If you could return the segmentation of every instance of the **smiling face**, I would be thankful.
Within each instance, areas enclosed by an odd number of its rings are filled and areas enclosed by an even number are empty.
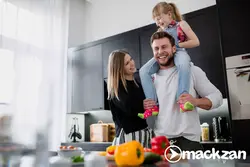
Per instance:
[[[170,12],[167,14],[162,13],[154,18],[154,20],[157,26],[164,30],[164,28],[165,30],[168,26],[173,20],[171,13]]]
[[[164,38],[156,39],[152,42],[152,46],[154,57],[157,61],[159,64],[161,68],[166,68],[174,66],[174,53],[176,52],[176,48],[175,45],[172,45],[169,39],[165,37]]]
[[[158,27],[159,27],[163,30],[166,29],[173,20],[178,20],[176,16],[177,9],[173,3],[161,2],[160,2],[153,8],[152,13],[152,17]]]
[[[126,54],[124,58],[124,74],[127,75],[133,75],[136,71],[135,63],[131,56],[128,54]]]
[[[131,57],[128,52],[121,50],[115,50],[109,55],[108,70],[108,78],[107,82],[108,92],[108,97],[109,99],[115,97],[118,99],[119,99],[118,95],[118,91],[120,82],[122,82],[123,85],[126,89],[126,80],[133,80],[133,76],[136,71],[136,69],[134,61]]]

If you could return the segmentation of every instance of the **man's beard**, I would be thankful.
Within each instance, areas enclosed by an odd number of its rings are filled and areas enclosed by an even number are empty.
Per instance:
[[[158,63],[162,66],[168,66],[172,64],[174,60],[174,53],[172,53],[168,55],[167,56],[168,61],[164,63],[160,63],[160,62]]]

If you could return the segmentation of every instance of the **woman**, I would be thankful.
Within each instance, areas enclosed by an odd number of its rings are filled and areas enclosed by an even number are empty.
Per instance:
[[[135,75],[136,69],[134,61],[131,57],[128,52],[120,50],[121,51],[114,51],[110,54],[109,58],[108,69],[108,81],[107,85],[108,89],[108,98],[110,106],[110,109],[112,113],[114,122],[116,127],[116,136],[113,142],[113,145],[118,145],[132,140],[136,140],[140,142],[144,147],[150,147],[150,141],[153,136],[153,132],[150,128],[149,130],[146,120],[138,117],[138,113],[144,112],[143,101],[145,97],[144,93],[139,80],[133,76]]]

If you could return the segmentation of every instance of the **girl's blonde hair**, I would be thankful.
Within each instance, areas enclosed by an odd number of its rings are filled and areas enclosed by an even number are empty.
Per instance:
[[[124,70],[124,58],[126,55],[127,53],[129,56],[129,53],[125,51],[121,50],[116,50],[118,51],[114,51],[109,55],[108,70],[107,86],[108,92],[108,99],[110,99],[116,97],[119,101],[118,94],[119,84],[120,80],[121,80],[124,87],[127,92],[127,87],[126,82]]]
[[[153,9],[152,14],[153,19],[158,16],[162,14],[162,13],[167,14],[170,12],[172,15],[174,20],[179,21],[183,20],[182,16],[179,11],[179,10],[175,4],[173,3],[162,2],[158,3]]]

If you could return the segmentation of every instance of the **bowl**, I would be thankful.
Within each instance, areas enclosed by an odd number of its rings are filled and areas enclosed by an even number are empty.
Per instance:
[[[74,156],[81,156],[83,153],[82,148],[78,147],[75,149],[60,149],[57,151],[59,156],[62,157],[66,158],[70,158]]]

